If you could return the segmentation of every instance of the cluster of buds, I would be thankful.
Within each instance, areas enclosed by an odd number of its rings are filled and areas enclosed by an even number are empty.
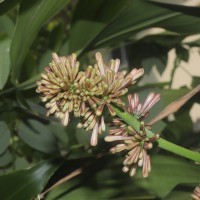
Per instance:
[[[154,145],[152,143],[158,139],[159,135],[157,134],[150,138],[147,137],[145,129],[144,122],[141,122],[140,131],[140,132],[135,131],[132,127],[128,126],[125,128],[127,128],[126,135],[116,135],[118,134],[111,135],[113,134],[113,130],[110,131],[110,135],[109,135],[105,137],[105,141],[110,142],[116,141],[118,142],[116,146],[111,148],[110,151],[113,153],[121,152],[122,151],[126,151],[127,153],[125,157],[125,159],[123,163],[124,166],[122,170],[124,173],[129,172],[130,176],[134,176],[136,173],[137,166],[142,167],[142,173],[143,177],[147,177],[149,173],[151,170],[151,166],[150,157],[147,153],[147,150],[151,149]]]
[[[140,131],[136,131],[133,127],[130,126],[125,122],[122,119],[118,118],[113,119],[113,124],[114,128],[109,131],[109,135],[105,137],[105,141],[110,142],[117,142],[116,146],[111,148],[110,151],[113,153],[122,152],[126,152],[125,159],[123,163],[124,166],[122,170],[124,172],[129,172],[130,176],[135,176],[137,167],[142,167],[142,173],[143,177],[147,177],[151,170],[151,166],[150,157],[146,152],[153,147],[153,142],[159,138],[159,135],[157,134],[150,138],[146,136],[145,125],[141,120],[145,118],[149,115],[148,111],[160,98],[159,94],[150,93],[144,103],[145,104],[140,103],[138,94],[128,95],[128,101],[129,105],[124,109],[131,114],[139,120],[140,120]]]
[[[192,196],[191,194],[191,196],[193,200],[200,200],[200,185],[198,186],[194,189]]]
[[[49,66],[45,68],[45,73],[41,73],[41,80],[37,82],[38,88],[37,86],[36,92],[40,93],[42,102],[45,102],[45,106],[48,110],[46,116],[53,115],[61,120],[63,126],[67,126],[70,119],[70,113],[76,117],[80,117],[81,121],[78,125],[78,127],[83,127],[87,130],[92,130],[91,143],[93,146],[97,145],[98,135],[105,131],[105,126],[103,114],[105,106],[108,108],[110,114],[114,117],[115,113],[110,103],[112,103],[123,108],[126,104],[119,98],[128,92],[127,88],[135,83],[137,78],[143,75],[144,71],[143,69],[133,69],[129,74],[124,70],[119,72],[120,61],[119,59],[111,60],[108,65],[105,64],[100,53],[96,53],[96,63],[93,67],[89,65],[85,71],[79,71],[79,67],[80,63],[78,62],[75,53],[67,57],[60,57],[54,53],[52,54],[53,59]]]

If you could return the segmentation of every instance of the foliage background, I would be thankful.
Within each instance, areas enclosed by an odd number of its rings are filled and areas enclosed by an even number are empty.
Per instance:
[[[189,199],[194,186],[199,184],[200,178],[200,166],[190,161],[157,148],[151,151],[152,163],[152,172],[148,178],[143,179],[139,172],[136,177],[131,178],[121,172],[122,160],[121,155],[111,155],[107,152],[109,145],[104,142],[103,138],[107,133],[103,134],[99,144],[96,148],[89,147],[89,138],[90,134],[80,129],[76,129],[76,121],[72,121],[67,128],[63,128],[55,118],[46,118],[44,108],[35,92],[36,82],[44,68],[51,60],[51,53],[56,52],[60,55],[68,55],[73,52],[77,53],[83,68],[89,63],[94,63],[94,52],[101,51],[108,58],[123,58],[122,63],[123,67],[143,66],[146,73],[150,73],[152,64],[156,64],[158,70],[160,74],[164,73],[168,57],[168,53],[171,49],[175,49],[176,57],[171,75],[171,81],[163,83],[159,82],[142,85],[135,85],[131,88],[131,92],[138,92],[144,95],[151,91],[161,92],[162,99],[158,105],[152,110],[151,117],[153,117],[168,104],[188,92],[190,88],[184,87],[175,90],[171,88],[174,75],[181,61],[188,62],[190,47],[199,47],[200,40],[196,40],[190,43],[184,43],[184,37],[200,33],[200,8],[158,3],[142,0],[87,0],[83,1],[65,0],[54,1],[48,0],[36,0],[31,2],[23,0],[4,0],[0,4],[0,120],[0,198],[6,200],[25,200],[36,198],[41,191],[78,168],[82,168],[83,172],[78,176],[54,189],[45,198],[46,200],[79,199],[134,199],[164,199],[168,200]],[[200,151],[199,129],[196,134],[193,130],[193,123],[189,115],[189,111],[194,103],[199,103],[199,94],[197,94],[175,114],[175,121],[165,119],[159,122],[152,129],[160,133],[163,138],[192,150]],[[155,27],[163,28],[163,32],[151,35],[149,30]],[[192,88],[200,84],[200,77],[193,76]]]

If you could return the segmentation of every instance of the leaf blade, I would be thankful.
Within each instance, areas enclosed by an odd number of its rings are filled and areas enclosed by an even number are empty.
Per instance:
[[[41,27],[52,17],[65,6],[71,1],[67,0],[61,0],[57,2],[55,1],[48,0],[28,2],[24,0],[24,1],[21,2],[20,7],[16,29],[12,40],[11,47],[11,56],[12,72],[11,77],[13,81],[14,82],[15,82],[19,75],[21,71],[21,65],[33,41]]]
[[[0,178],[1,198],[8,200],[20,199],[23,200],[29,200],[36,197],[37,195],[43,188],[47,182],[49,178],[54,172],[56,170],[57,166],[53,165],[49,160],[48,162],[44,162],[37,165],[29,169],[23,170],[18,171],[10,174],[0,176]]]

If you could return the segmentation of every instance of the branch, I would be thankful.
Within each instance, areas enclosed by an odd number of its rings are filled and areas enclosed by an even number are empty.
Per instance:
[[[39,194],[38,198],[41,199],[45,197],[43,196],[52,190],[56,187],[73,178],[77,176],[82,173],[82,168],[79,168],[77,169],[63,178],[61,179],[45,191],[43,193]]]
[[[173,113],[177,112],[184,104],[196,94],[199,92],[200,92],[200,85],[199,85],[196,87],[187,94],[175,101],[171,103],[167,106],[154,118],[148,123],[148,125],[152,125],[166,117]]]

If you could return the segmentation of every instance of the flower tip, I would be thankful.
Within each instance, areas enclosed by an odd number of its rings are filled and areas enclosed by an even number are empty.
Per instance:
[[[77,128],[82,128],[83,127],[82,123],[78,123],[77,126]]]
[[[111,142],[112,140],[111,141],[109,136],[107,136],[103,139],[107,142]]]
[[[138,69],[133,69],[131,73],[132,75],[132,82],[135,82],[135,80],[142,76],[144,73],[144,69],[142,68]]]
[[[98,130],[99,126],[98,123],[96,123],[93,129],[91,138],[90,142],[91,146],[96,146],[98,141]]]
[[[102,59],[102,56],[100,52],[97,52],[95,55],[95,56],[97,60]]]
[[[124,166],[122,169],[123,172],[126,173],[130,170],[129,169],[127,166]]]
[[[97,146],[97,141],[93,142],[92,141],[90,142],[91,146]]]
[[[148,177],[148,173],[144,173],[146,174],[143,174],[143,178],[147,178]]]
[[[133,167],[130,171],[129,175],[132,177],[135,176],[136,172],[136,167]]]
[[[59,62],[59,57],[57,53],[52,53],[52,56],[53,60]]]
[[[67,126],[69,121],[69,112],[66,111],[66,112],[63,117],[62,121],[62,125],[65,126]]]

